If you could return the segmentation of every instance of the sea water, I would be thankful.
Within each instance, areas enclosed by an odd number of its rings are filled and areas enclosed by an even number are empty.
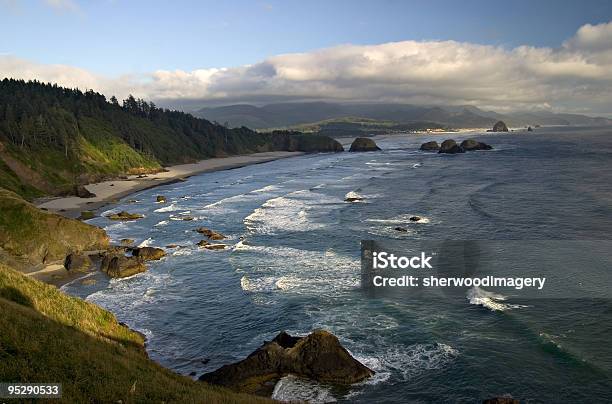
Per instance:
[[[360,240],[473,239],[609,240],[612,235],[612,130],[595,128],[541,128],[536,131],[503,134],[395,135],[376,139],[383,151],[367,153],[312,154],[193,177],[184,182],[142,191],[100,211],[101,216],[89,222],[104,228],[116,243],[123,238],[134,238],[138,244],[160,247],[177,244],[162,261],[151,263],[148,272],[125,279],[108,280],[100,273],[96,285],[71,284],[63,289],[113,311],[119,320],[144,333],[151,358],[181,374],[201,374],[241,359],[282,330],[301,335],[320,327],[333,332],[354,356],[377,372],[373,379],[342,389],[288,376],[275,387],[274,398],[309,400],[313,402],[476,402],[488,397],[510,394],[517,398],[548,402],[612,401],[612,305],[609,300],[581,299],[544,300],[525,306],[479,287],[455,299],[428,300],[414,299],[395,300],[369,299],[360,288]],[[418,145],[429,140],[474,136],[494,146],[494,150],[453,155],[419,152]],[[203,225],[228,236],[226,251],[201,250],[196,244],[202,236],[193,230]],[[122,223],[110,222],[103,215],[122,210],[144,214],[143,220]],[[568,276],[585,269],[559,266],[558,271]],[[166,195],[168,204],[155,204],[155,195]],[[424,218],[418,222],[408,221],[413,214]],[[347,195],[361,199],[345,203]],[[405,233],[393,229],[398,226],[406,227]]]

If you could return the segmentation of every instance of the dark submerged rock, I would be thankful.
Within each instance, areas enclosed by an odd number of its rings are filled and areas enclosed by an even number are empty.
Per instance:
[[[520,400],[512,398],[513,397],[496,397],[492,398],[486,399],[481,403],[486,404],[520,404]]]
[[[457,145],[457,143],[452,139],[448,139],[443,142],[442,143],[438,152],[439,153],[453,154],[460,153],[464,153],[465,151],[461,146]]]
[[[422,218],[418,216],[412,216],[408,219],[412,222],[417,222],[421,220]]]
[[[436,142],[438,141],[431,141],[424,143],[420,146],[420,150],[425,151],[437,151],[440,149],[440,145]]]
[[[159,203],[166,203],[167,201],[165,196],[159,195],[156,198],[156,202]]]
[[[407,232],[408,230],[406,228],[398,226],[399,227],[395,227],[394,230],[401,232]]]
[[[111,220],[127,221],[140,219],[144,217],[143,215],[134,213],[130,213],[126,211],[121,211],[121,212],[108,215],[106,217]]]
[[[232,364],[223,366],[217,370],[200,376],[200,380],[213,384],[229,387],[239,391],[255,393],[271,393],[270,386],[284,376],[290,374],[314,380],[320,382],[346,385],[359,382],[373,375],[375,373],[352,357],[341,345],[335,336],[325,330],[317,330],[305,337],[294,337],[282,332],[271,341],[266,342],[242,361]]]
[[[352,143],[349,152],[359,152],[376,151],[381,150],[371,138],[357,137]]]

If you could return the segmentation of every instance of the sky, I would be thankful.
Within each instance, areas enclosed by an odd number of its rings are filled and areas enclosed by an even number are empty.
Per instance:
[[[170,100],[194,100],[201,104],[246,102],[259,103],[292,100],[371,101],[428,104],[468,104],[497,110],[536,109],[612,115],[612,5],[612,1],[521,0],[507,1],[439,1],[340,1],[248,1],[32,0],[0,0],[0,76],[49,81],[124,97],[129,93],[162,102]]]

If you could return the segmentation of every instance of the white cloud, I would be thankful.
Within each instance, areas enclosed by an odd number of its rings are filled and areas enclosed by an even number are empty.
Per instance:
[[[102,77],[76,67],[38,64],[8,56],[0,56],[0,76],[57,82],[62,85],[96,89],[108,95],[113,94],[123,97],[129,93],[151,99],[184,99],[227,102],[314,99],[345,101],[377,101],[425,104],[467,104],[501,110],[538,108],[608,114],[612,113],[612,23],[594,25],[585,25],[558,48],[523,46],[512,49],[453,41],[406,41],[365,46],[343,45],[311,52],[278,55],[255,64],[232,68],[166,71],[159,70],[144,76]]]

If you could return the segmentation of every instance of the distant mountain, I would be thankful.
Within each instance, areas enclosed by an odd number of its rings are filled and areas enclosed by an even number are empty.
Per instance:
[[[544,125],[612,125],[612,120],[605,118],[596,118],[574,114],[557,114],[545,111],[502,114],[492,111],[485,111],[473,106],[420,106],[405,104],[343,104],[320,102],[309,102],[307,103],[290,103],[270,104],[259,107],[245,104],[206,108],[193,112],[197,116],[232,127],[247,126],[258,129],[293,127],[322,121],[349,117],[390,122],[397,124],[409,124],[419,122],[430,122],[450,128],[472,128],[491,127],[497,120],[504,120],[509,126]]]

